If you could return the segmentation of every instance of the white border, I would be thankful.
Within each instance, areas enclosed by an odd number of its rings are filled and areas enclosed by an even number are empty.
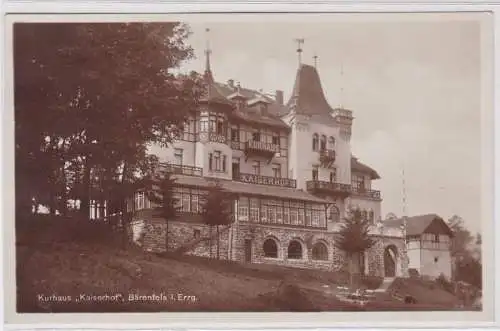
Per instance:
[[[351,313],[177,313],[125,314],[23,314],[22,321],[30,324],[17,324],[15,328],[22,327],[31,328],[36,327],[83,328],[87,327],[108,329],[148,327],[191,328],[241,328],[245,329],[266,328],[291,328],[358,327],[402,327],[406,328],[429,327],[486,327],[496,325],[491,319],[493,315],[487,316],[489,321],[477,322],[486,315],[482,313],[446,312],[382,312],[378,313],[364,312],[361,319]],[[11,13],[115,13],[105,18],[112,21],[123,20],[123,13],[155,13],[204,11],[209,12],[262,11],[286,11],[290,12],[307,11],[324,12],[328,11],[343,12],[405,12],[477,11],[494,10],[492,6],[470,3],[432,4],[401,3],[391,4],[336,4],[320,2],[292,5],[284,3],[265,4],[239,3],[202,3],[182,3],[176,2],[167,4],[149,3],[119,3],[111,0],[105,3],[65,2],[38,2],[6,3],[2,10]],[[13,155],[12,137],[13,133],[12,120],[12,96],[9,89],[3,89],[5,105],[3,133],[2,174],[4,188],[13,188],[14,176],[5,176],[8,168],[13,169],[13,160],[5,157]],[[484,190],[492,192],[493,184],[491,180],[493,169],[491,162],[491,146],[483,144],[482,157]],[[484,247],[484,258],[492,262],[494,228],[484,227],[483,240],[490,245]],[[490,263],[484,263],[484,274],[489,275],[487,290],[493,292],[494,265]],[[13,55],[3,52],[8,65],[2,67],[7,82],[12,82],[12,71],[9,67]],[[7,189],[3,194],[4,217],[13,204],[13,196]],[[6,249],[5,253],[6,263],[13,260],[14,254],[9,245],[1,247]],[[7,244],[13,244],[13,232],[4,229],[4,239]],[[490,87],[493,71],[490,66],[489,75],[483,77],[483,86]],[[500,46],[500,41],[498,24],[495,24],[495,51]],[[483,112],[483,122],[493,124],[493,114]],[[493,200],[483,199],[483,210],[492,208]],[[102,17],[85,15],[77,20],[102,20]],[[5,294],[5,300],[16,297],[11,288]],[[44,20],[62,20],[58,15],[44,16]],[[152,15],[135,15],[134,20],[145,20]],[[9,34],[2,45],[9,49],[11,40]],[[488,140],[492,132],[484,129],[482,138]],[[156,14],[157,19],[166,21],[170,15]],[[489,297],[489,303],[485,300],[484,305],[492,307],[494,297]],[[249,15],[232,16],[228,20],[241,19]],[[500,84],[495,81],[495,91],[500,91]],[[148,323],[152,317],[159,322],[154,324]],[[5,322],[22,322],[18,319],[10,319]],[[75,17],[66,16],[67,20],[75,21]],[[493,56],[490,51],[482,56]],[[494,67],[497,78],[499,69]],[[4,282],[13,282],[8,277]],[[482,89],[483,93],[493,92]],[[8,223],[9,217],[2,218]],[[499,255],[495,254],[497,264]],[[8,30],[12,26],[4,25]],[[382,19],[382,14],[375,19]],[[490,34],[484,38],[492,38]],[[498,135],[494,135],[497,143]],[[495,17],[495,23],[500,20]],[[483,104],[483,109],[489,105]],[[176,15],[176,19],[183,19]]]

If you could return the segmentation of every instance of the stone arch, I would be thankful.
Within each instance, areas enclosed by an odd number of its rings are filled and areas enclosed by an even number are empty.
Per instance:
[[[384,266],[384,276],[387,277],[395,277],[397,274],[397,269],[399,257],[398,249],[397,249],[396,245],[392,244],[391,244],[387,246],[386,246],[384,250],[383,256]]]
[[[304,257],[304,253],[306,253],[306,250],[304,249],[304,245],[300,239],[296,238],[294,238],[289,242],[287,250],[287,258],[290,259],[303,259]]]
[[[313,260],[327,261],[329,258],[329,252],[328,245],[322,240],[318,240],[320,241],[315,242],[312,248],[311,256]]]
[[[262,247],[264,253],[264,257],[274,258],[278,258],[279,256],[279,241],[276,237],[272,236],[269,236],[264,239]]]

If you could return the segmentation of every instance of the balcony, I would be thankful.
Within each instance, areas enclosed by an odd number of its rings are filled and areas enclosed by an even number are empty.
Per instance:
[[[245,150],[246,160],[250,155],[257,156],[261,156],[265,158],[270,162],[274,155],[280,151],[279,145],[258,141],[250,140],[245,143]]]
[[[203,173],[203,169],[198,167],[181,165],[171,164],[163,164],[164,170],[173,174],[178,174],[192,176],[196,176],[201,177]]]
[[[376,190],[371,190],[360,187],[354,187],[353,185],[352,190],[352,192],[357,195],[365,197],[372,199],[380,200],[381,198],[381,196],[380,191]]]
[[[257,175],[253,174],[240,173],[238,174],[233,174],[233,180],[246,183],[257,184],[262,185],[279,186],[283,187],[296,188],[296,181],[295,179],[266,176]]]
[[[321,165],[326,168],[330,168],[333,164],[334,163],[336,158],[336,154],[334,150],[328,149],[322,149],[324,150],[320,150],[320,154],[319,159]]]
[[[345,198],[351,194],[351,185],[347,184],[332,182],[322,181],[318,181],[313,180],[313,181],[306,181],[306,187],[308,191],[314,194],[329,195],[336,195]]]

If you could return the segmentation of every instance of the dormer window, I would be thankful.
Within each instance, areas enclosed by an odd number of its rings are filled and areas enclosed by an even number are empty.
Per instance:
[[[313,151],[317,151],[319,146],[319,138],[318,134],[314,133],[316,134],[313,135],[312,146]]]

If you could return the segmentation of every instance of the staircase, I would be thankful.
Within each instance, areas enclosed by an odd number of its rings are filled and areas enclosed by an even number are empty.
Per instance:
[[[383,280],[382,284],[378,288],[373,291],[376,293],[385,293],[389,288],[392,284],[396,278],[394,277],[385,277]]]
[[[195,248],[197,245],[203,242],[208,241],[212,239],[216,239],[217,237],[217,233],[215,230],[214,232],[211,236],[201,237],[190,241],[181,246],[174,251],[174,254],[184,254]],[[219,235],[223,234],[225,231],[229,230],[231,226],[230,225],[219,229]]]

